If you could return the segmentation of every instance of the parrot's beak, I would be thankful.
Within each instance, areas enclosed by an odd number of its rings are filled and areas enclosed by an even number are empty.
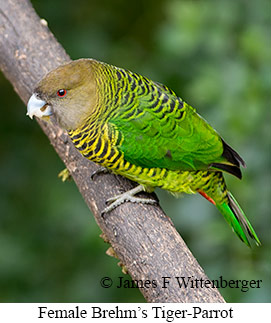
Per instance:
[[[30,97],[30,98],[27,105],[27,111],[26,115],[28,115],[32,120],[34,115],[35,116],[39,118],[48,117],[52,115],[52,110],[51,106],[47,104],[44,100],[39,99],[35,93]]]

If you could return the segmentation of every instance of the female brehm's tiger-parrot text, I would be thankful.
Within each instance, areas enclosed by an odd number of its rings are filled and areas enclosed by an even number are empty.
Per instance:
[[[140,184],[135,188],[119,196],[110,199],[111,204],[104,211],[108,212],[125,201],[149,203],[153,203],[153,199],[145,199],[134,196],[141,191],[152,192],[157,186],[174,194],[183,193],[199,193],[216,206],[240,239],[249,245],[249,235],[259,245],[260,241],[244,213],[233,196],[227,189],[222,172],[230,173],[241,179],[240,165],[245,166],[244,161],[196,111],[166,86],[148,79],[138,74],[91,59],[80,59],[63,65],[48,73],[38,84],[28,102],[27,113],[32,119],[34,116],[47,120],[53,115],[60,126],[66,130],[74,144],[84,157],[97,163],[114,173],[122,175]]]

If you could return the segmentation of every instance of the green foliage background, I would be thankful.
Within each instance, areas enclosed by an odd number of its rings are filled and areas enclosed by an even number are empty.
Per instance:
[[[208,1],[170,0],[129,1],[125,0],[75,0],[31,0],[40,16],[48,21],[49,27],[73,59],[91,57],[138,72],[152,79],[168,85],[190,104],[196,108],[243,157],[247,163],[242,182],[227,175],[228,185],[246,212],[262,242],[262,247],[249,249],[237,239],[216,209],[199,196],[185,196],[181,199],[175,199],[165,192],[158,191],[161,204],[210,278],[215,279],[222,275],[224,279],[262,279],[262,287],[245,292],[235,289],[222,289],[221,293],[229,302],[271,302],[271,275],[270,200],[271,196],[270,151],[270,87],[271,83],[270,4],[268,0],[253,1],[241,0]],[[118,276],[123,276],[115,260],[104,253],[108,247],[99,237],[100,231],[73,182],[63,184],[56,176],[64,167],[38,125],[25,116],[26,109],[9,84],[1,74],[0,163],[0,302],[124,302],[145,301],[137,289],[102,288],[99,282],[102,277],[109,276],[116,282]]]

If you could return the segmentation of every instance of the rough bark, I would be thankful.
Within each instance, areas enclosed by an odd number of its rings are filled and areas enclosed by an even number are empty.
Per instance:
[[[142,205],[127,203],[122,205],[104,217],[100,215],[105,206],[106,199],[133,187],[134,183],[118,176],[107,174],[96,177],[95,181],[91,180],[90,176],[97,166],[93,163],[83,158],[74,147],[66,133],[54,125],[38,121],[43,130],[47,135],[59,156],[63,160],[102,231],[112,246],[118,257],[125,266],[134,280],[148,280],[157,282],[157,286],[150,285],[145,288],[141,288],[142,293],[148,302],[225,302],[217,289],[209,288],[179,288],[175,276],[181,276],[208,279],[204,272],[174,227],[171,221],[163,212],[159,206]],[[15,90],[25,104],[30,96],[35,85],[48,71],[69,60],[70,58],[48,29],[46,21],[38,17],[28,0],[0,0],[0,67],[7,78],[13,85]],[[163,277],[170,277],[170,284],[164,289],[162,285]]]

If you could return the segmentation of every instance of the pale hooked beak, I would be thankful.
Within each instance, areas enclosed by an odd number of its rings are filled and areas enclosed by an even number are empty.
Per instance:
[[[44,100],[39,99],[35,93],[30,97],[30,98],[27,105],[27,111],[26,115],[28,115],[32,120],[34,115],[39,118],[40,118],[52,115],[52,110],[51,106],[47,104]]]

